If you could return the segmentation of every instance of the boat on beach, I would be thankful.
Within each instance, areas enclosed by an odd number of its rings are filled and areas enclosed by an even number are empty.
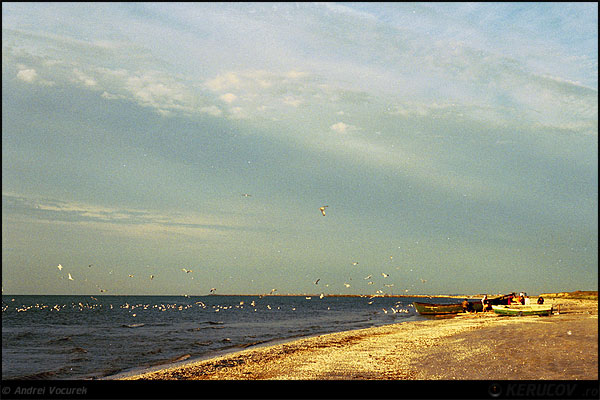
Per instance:
[[[433,303],[412,302],[417,312],[422,315],[440,315],[455,314],[463,312],[463,308],[462,303],[443,304]],[[483,307],[481,301],[470,301],[471,306],[474,311],[482,311]]]
[[[497,314],[502,315],[513,316],[536,315],[551,315],[554,307],[550,304],[546,304],[518,305],[512,304],[510,305],[492,305],[493,311]]]

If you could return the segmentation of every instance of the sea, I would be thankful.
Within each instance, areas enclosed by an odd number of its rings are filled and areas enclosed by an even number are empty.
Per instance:
[[[425,299],[408,297],[334,296],[216,295],[200,296],[118,296],[2,295],[2,379],[88,380],[93,379],[108,379],[196,360],[209,358],[255,346],[273,344],[309,336],[426,319],[415,312],[412,302]],[[440,303],[454,303],[454,299],[433,297],[425,300]]]

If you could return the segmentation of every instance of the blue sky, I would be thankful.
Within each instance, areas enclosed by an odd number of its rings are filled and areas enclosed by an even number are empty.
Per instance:
[[[131,294],[207,294],[212,287],[219,293],[276,293],[409,294],[528,292],[598,290],[598,36],[596,3],[2,3],[2,285],[4,294]],[[318,209],[327,205],[325,217]]]

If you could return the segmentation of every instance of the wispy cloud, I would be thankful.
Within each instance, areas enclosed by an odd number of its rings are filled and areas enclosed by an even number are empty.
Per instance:
[[[220,235],[227,231],[245,229],[242,225],[234,223],[229,216],[220,218],[215,216],[194,214],[168,213],[150,210],[144,210],[106,207],[74,202],[45,199],[39,199],[4,193],[2,197],[3,213],[7,218],[16,215],[40,222],[51,223],[66,223],[91,225],[117,233],[124,233],[140,236],[157,234],[162,235],[174,232],[184,233],[191,236]],[[226,218],[229,222],[223,222]]]

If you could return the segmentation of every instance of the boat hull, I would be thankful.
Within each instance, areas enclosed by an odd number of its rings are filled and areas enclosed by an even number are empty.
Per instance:
[[[422,315],[442,315],[455,314],[463,312],[463,308],[461,303],[447,304],[424,303],[418,302],[412,302],[417,312]],[[474,311],[482,311],[482,305],[480,301],[470,302],[472,306]]]
[[[492,307],[494,312],[499,315],[514,316],[539,315],[542,316],[547,315],[551,315],[553,310],[552,305],[493,305]]]

